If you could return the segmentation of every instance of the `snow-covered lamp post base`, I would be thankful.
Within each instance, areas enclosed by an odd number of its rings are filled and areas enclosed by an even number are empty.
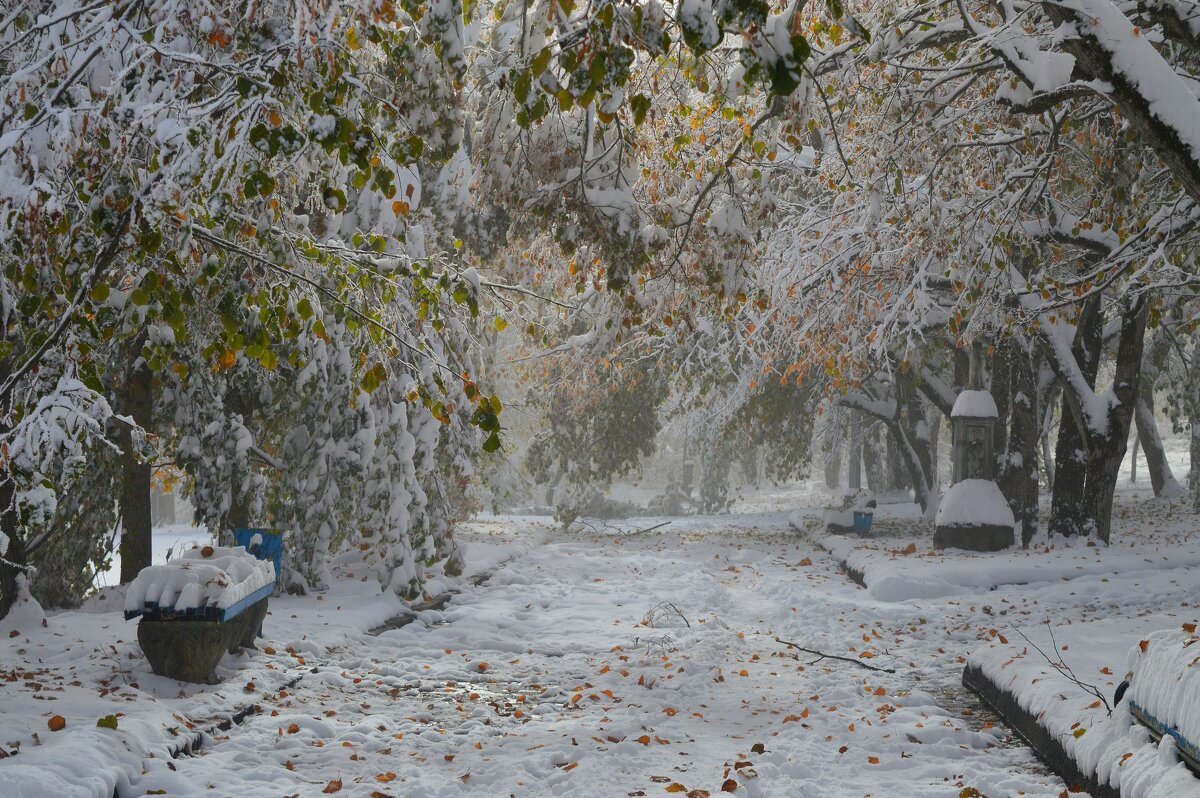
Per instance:
[[[954,440],[953,483],[940,503],[936,517],[933,543],[935,548],[955,548],[979,551],[998,551],[1014,546],[1014,517],[1008,504],[993,478],[993,427],[998,414],[994,400],[989,392],[981,390],[964,390],[959,394],[951,413]]]

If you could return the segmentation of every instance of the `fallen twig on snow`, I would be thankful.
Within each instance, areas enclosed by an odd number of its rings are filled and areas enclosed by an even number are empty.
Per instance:
[[[663,601],[656,605],[647,612],[642,621],[642,624],[648,627],[656,627],[659,620],[673,613],[683,620],[687,627],[691,629],[691,624],[683,613],[674,603],[667,601]]]
[[[895,668],[885,668],[872,665],[855,658],[851,658],[827,653],[801,646],[795,643],[783,640],[776,636],[775,641],[795,649],[809,653],[817,656],[819,658],[808,664],[815,664],[823,659],[832,659],[852,663],[869,670],[873,671],[889,673],[896,673]]]

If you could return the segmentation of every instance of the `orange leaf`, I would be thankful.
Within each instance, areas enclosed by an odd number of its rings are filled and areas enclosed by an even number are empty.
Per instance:
[[[333,794],[339,792],[342,788],[342,781],[338,779],[336,780],[331,780],[326,786],[322,792],[325,794]]]
[[[723,792],[735,792],[738,787],[738,783],[734,779],[730,778],[723,783],[722,788],[721,788]]]
[[[297,723],[291,723],[287,729],[288,734],[295,734],[299,732],[300,728]]]
[[[798,564],[798,566],[803,567],[811,566],[813,563],[810,557],[804,557]]]
[[[375,779],[380,782],[386,783],[395,780],[398,776],[393,772],[385,772],[387,773],[382,773],[375,776]]]
[[[879,758],[875,756],[869,756],[867,759],[870,764],[879,764]]]
[[[65,728],[66,722],[65,718],[59,715],[53,715],[48,722],[48,727],[51,731],[56,732]]]
[[[1146,652],[1149,644],[1148,641],[1143,639],[1139,643],[1139,647],[1142,652]]]
[[[643,735],[635,740],[635,741],[644,745],[649,745],[652,739],[647,735]]]
[[[878,687],[874,692],[874,696],[882,696],[886,695],[886,690],[882,687]]]
[[[676,782],[671,784],[665,788],[666,792],[671,793],[677,793],[686,792],[687,788],[681,783]]]
[[[1183,623],[1182,627],[1184,631],[1190,634],[1194,634],[1196,632],[1197,626],[1195,623]]]

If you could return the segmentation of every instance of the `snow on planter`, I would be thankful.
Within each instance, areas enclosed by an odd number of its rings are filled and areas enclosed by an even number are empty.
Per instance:
[[[979,390],[963,390],[958,395],[952,409],[951,418],[961,417],[998,418],[998,410],[993,397],[989,391]]]
[[[140,615],[185,617],[197,619],[223,620],[240,604],[267,589],[273,588],[275,574],[273,562],[258,559],[241,547],[207,547],[185,550],[180,557],[161,565],[147,567],[141,570],[126,592],[125,615],[127,619]]]
[[[1025,628],[1029,641],[1010,631],[968,655],[963,683],[977,692],[1032,744],[1039,756],[1070,784],[1084,787],[1094,796],[1129,798],[1200,798],[1200,781],[1181,762],[1175,741],[1168,737],[1160,744],[1153,739],[1148,728],[1136,722],[1130,708],[1138,696],[1132,686],[1119,704],[1111,705],[1126,651],[1135,648],[1127,661],[1137,669],[1133,681],[1160,682],[1168,670],[1165,662],[1144,671],[1137,663],[1143,656],[1138,632],[1125,617],[1056,626],[1053,640],[1045,627]],[[1163,638],[1171,639],[1175,666],[1181,662],[1182,637],[1177,633],[1157,633],[1147,641],[1147,652]],[[1184,699],[1183,689],[1142,685],[1144,691],[1163,691],[1163,700]],[[1061,668],[1066,664],[1081,682],[1098,688],[1112,707],[1111,715],[1103,702]],[[1151,615],[1142,621],[1152,627],[1169,620],[1169,615]],[[1175,718],[1197,712],[1177,704]],[[1185,660],[1190,663],[1200,652],[1200,645],[1186,650],[1195,652]],[[1053,665],[1042,652],[1053,656]],[[1169,675],[1173,684],[1178,672]]]
[[[948,489],[939,506],[936,518],[936,526],[976,526],[995,525],[1012,526],[1015,520],[1008,504],[996,483],[992,480],[978,479],[964,479]]]
[[[1127,696],[1136,717],[1159,734],[1169,734],[1176,739],[1178,748],[1195,762],[1200,754],[1197,744],[1200,739],[1200,648],[1195,623],[1188,623],[1179,628],[1152,633],[1131,650],[1129,656],[1130,686]]]

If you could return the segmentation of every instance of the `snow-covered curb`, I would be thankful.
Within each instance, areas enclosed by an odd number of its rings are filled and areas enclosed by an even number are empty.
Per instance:
[[[1098,548],[1085,545],[1067,546],[1048,551],[1040,549],[1017,549],[999,553],[937,552],[929,550],[929,539],[871,541],[830,535],[819,538],[816,542],[846,569],[859,573],[872,598],[889,602],[987,592],[1001,585],[1053,583],[1090,575],[1130,574],[1200,566],[1200,542],[1187,542],[1169,547],[1143,546]]]
[[[1046,762],[1073,786],[1078,783],[1096,795],[1130,798],[1200,798],[1200,782],[1179,760],[1171,737],[1157,745],[1146,729],[1134,722],[1126,700],[1115,706],[1110,716],[1104,704],[1112,702],[1113,682],[1120,680],[1129,647],[1138,645],[1137,632],[1126,623],[1098,622],[1056,628],[1053,641],[1045,628],[1028,632],[1029,642],[1012,632],[998,632],[994,641],[968,656],[963,682],[976,691],[1014,726]],[[1047,656],[1070,667],[1079,682],[1097,687],[1104,699],[1076,684],[1069,675],[1047,661]],[[1150,619],[1150,623],[1167,623],[1167,618]]]

